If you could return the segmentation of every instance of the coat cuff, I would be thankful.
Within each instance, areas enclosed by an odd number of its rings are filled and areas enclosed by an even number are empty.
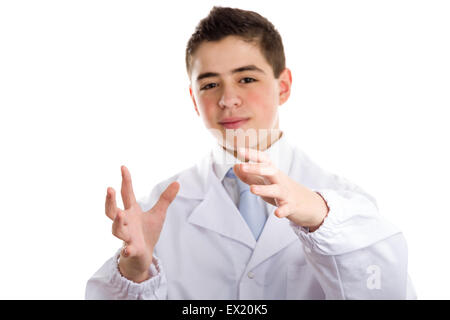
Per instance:
[[[321,195],[326,202],[329,209],[329,213],[320,227],[312,233],[306,228],[294,224],[291,220],[290,225],[305,247],[307,251],[311,251],[325,255],[337,255],[342,254],[363,248],[401,231],[385,219],[378,212],[376,205],[368,198],[361,194],[353,192],[347,191],[341,193],[330,189],[324,189],[320,190],[313,190]]]
[[[152,263],[149,268],[150,274],[150,278],[140,283],[134,282],[122,276],[119,270],[119,261],[121,249],[119,249],[111,260],[112,262],[110,265],[110,277],[109,281],[112,287],[116,288],[120,292],[126,292],[131,298],[138,299],[142,299],[143,297],[154,296],[157,300],[157,289],[160,287],[164,272],[160,260],[153,254]]]

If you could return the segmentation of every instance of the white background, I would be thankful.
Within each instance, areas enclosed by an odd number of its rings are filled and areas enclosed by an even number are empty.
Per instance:
[[[449,299],[450,263],[448,252],[450,215],[448,202],[450,163],[448,118],[450,105],[450,6],[448,1],[169,1],[0,1],[0,215],[0,299],[83,299],[86,281],[122,244],[111,235],[111,222],[104,214],[104,199],[108,185],[120,190],[120,165],[126,164],[131,171],[137,198],[145,196],[156,183],[192,165],[209,150],[211,139],[194,111],[189,95],[184,62],[185,45],[199,20],[216,4],[254,10],[271,20],[283,36],[288,66],[294,75],[291,99],[280,108],[281,126],[294,141],[321,166],[354,182],[377,198],[381,212],[403,230],[409,246],[409,271],[420,299]]]

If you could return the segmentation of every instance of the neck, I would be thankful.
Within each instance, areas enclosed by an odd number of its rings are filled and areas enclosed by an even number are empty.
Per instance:
[[[282,131],[278,131],[275,135],[271,135],[273,134],[271,133],[265,138],[266,140],[264,144],[258,142],[256,146],[252,146],[251,148],[256,150],[263,151],[268,149],[276,142],[282,137],[283,133]],[[228,149],[223,146],[222,147],[223,149],[234,156],[236,158],[238,158],[237,151],[236,149]],[[246,163],[249,160],[245,160]]]

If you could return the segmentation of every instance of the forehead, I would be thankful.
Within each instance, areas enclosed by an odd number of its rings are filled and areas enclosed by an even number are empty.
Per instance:
[[[209,42],[202,43],[198,48],[192,58],[192,78],[195,79],[196,75],[204,72],[227,73],[234,69],[247,65],[254,65],[265,71],[267,71],[266,74],[270,74],[271,67],[266,60],[256,42],[247,42],[236,36],[229,36],[219,41]]]

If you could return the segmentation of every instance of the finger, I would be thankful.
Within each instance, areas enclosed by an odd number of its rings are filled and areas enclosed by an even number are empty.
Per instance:
[[[108,217],[112,220],[116,217],[117,211],[118,207],[117,209],[115,194],[115,190],[113,188],[109,187],[108,189],[107,187],[107,192],[105,204],[105,212]]]
[[[149,210],[153,212],[159,213],[164,216],[166,212],[168,207],[175,198],[178,192],[180,187],[179,183],[175,181],[170,184],[160,196],[159,200],[158,201],[153,207],[153,208]]]
[[[127,257],[134,256],[136,254],[136,250],[135,246],[129,243],[126,242],[125,241],[121,251],[122,256]]]
[[[258,175],[263,176],[267,178],[273,183],[277,183],[279,182],[278,175],[278,170],[275,166],[270,163],[243,163],[239,165],[240,172],[241,171],[247,174],[254,175]]]
[[[251,174],[244,172],[240,169],[240,164],[236,164],[233,168],[236,175],[240,180],[249,185],[256,184],[266,184],[266,182],[264,178],[260,176]]]
[[[290,209],[288,205],[289,204],[284,204],[286,205],[281,206],[276,209],[274,213],[277,217],[282,218],[288,216],[290,213]]]
[[[118,238],[126,242],[130,242],[130,237],[127,226],[125,220],[125,216],[123,211],[122,210],[118,210],[118,211],[112,225],[112,234]]]
[[[268,155],[265,153],[256,149],[246,148],[242,147],[238,149],[238,153],[240,153],[241,157],[242,157],[250,161],[256,162],[259,163],[270,163],[271,161]]]
[[[124,206],[125,210],[129,209],[130,207],[136,203],[136,199],[133,190],[132,185],[131,176],[128,169],[125,166],[121,166],[122,178],[122,182],[121,193]]]
[[[278,184],[273,184],[269,185],[251,185],[250,187],[250,191],[256,195],[263,197],[265,197],[274,198],[282,201],[285,200],[280,187]]]
[[[121,254],[124,258],[125,257],[129,256],[129,251],[127,249],[129,248],[127,248],[128,246],[126,242],[124,240],[123,245],[121,250]]]

